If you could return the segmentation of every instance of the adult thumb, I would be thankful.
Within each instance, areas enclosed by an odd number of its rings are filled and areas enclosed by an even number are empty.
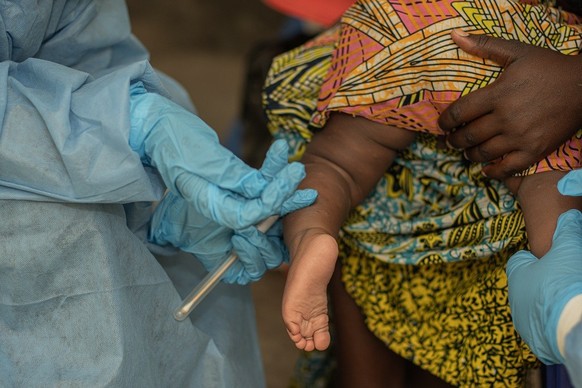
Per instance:
[[[523,46],[523,43],[513,40],[508,40],[489,36],[482,34],[470,34],[462,30],[457,29],[452,31],[451,36],[453,40],[463,51],[481,58],[491,60],[501,66],[505,67],[511,64],[518,56],[518,54]]]
[[[565,176],[558,182],[558,189],[560,193],[564,195],[577,196],[582,196],[582,169],[578,169],[570,172]]]
[[[567,249],[572,250],[572,253],[580,251],[579,250],[582,245],[582,212],[576,209],[571,209],[561,214],[558,219],[557,224],[552,241],[552,248],[561,246],[562,250]],[[562,252],[560,253],[563,255],[566,253]]]

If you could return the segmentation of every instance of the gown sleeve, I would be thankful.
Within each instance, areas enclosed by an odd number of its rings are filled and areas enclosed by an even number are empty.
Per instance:
[[[130,124],[129,109],[129,90],[133,83],[142,82],[148,90],[168,96],[158,76],[149,63],[147,52],[131,33],[127,11],[124,2],[115,0],[95,1],[59,1],[55,0],[31,4],[24,2],[0,6],[0,23],[4,31],[0,36],[0,189],[0,199],[12,199],[93,203],[126,203],[159,199],[164,189],[163,184],[156,172],[143,167],[137,154],[131,150],[128,141]]]
[[[567,334],[565,341],[565,365],[572,383],[576,387],[582,387],[582,320]]]

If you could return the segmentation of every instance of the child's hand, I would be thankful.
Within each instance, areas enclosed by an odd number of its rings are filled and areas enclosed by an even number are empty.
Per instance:
[[[582,60],[581,55],[564,55],[552,50],[510,40],[506,40],[480,35],[470,35],[457,31],[452,34],[453,39],[464,51],[482,58],[489,59],[503,67],[503,73],[492,84],[468,94],[450,105],[439,118],[439,126],[449,133],[447,140],[450,145],[465,150],[468,159],[477,162],[494,162],[482,169],[489,177],[503,179],[523,170],[548,155],[573,136],[582,125],[582,96],[580,92]]]

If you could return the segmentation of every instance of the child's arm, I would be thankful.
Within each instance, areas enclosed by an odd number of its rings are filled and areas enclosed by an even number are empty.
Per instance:
[[[376,123],[360,117],[354,117],[343,114],[332,114],[323,131],[315,135],[302,160],[306,168],[307,176],[301,183],[301,188],[315,188],[319,193],[315,204],[309,207],[292,213],[285,217],[284,226],[285,238],[293,259],[299,240],[309,232],[324,233],[336,238],[340,228],[351,208],[361,202],[375,186],[385,171],[389,167],[398,151],[407,147],[414,139],[414,133],[409,131]]]
[[[284,220],[284,236],[290,251],[291,261],[283,297],[282,312],[289,336],[298,348],[310,351],[314,349],[325,350],[330,342],[327,309],[327,288],[336,264],[338,253],[337,235],[350,209],[364,199],[391,163],[399,149],[407,147],[414,137],[412,132],[375,123],[363,118],[353,117],[342,114],[332,116],[323,131],[315,135],[302,160],[306,167],[307,177],[301,182],[301,187],[317,189],[319,196],[313,205],[287,215]]]
[[[567,210],[572,209],[577,209],[582,210],[582,197],[576,197],[564,196],[559,193],[557,187],[557,181],[567,173],[555,171],[536,174],[521,178],[510,178],[506,180],[506,184],[514,193],[517,192],[517,197],[523,212],[531,251],[538,258],[542,257],[550,248],[558,217]]]

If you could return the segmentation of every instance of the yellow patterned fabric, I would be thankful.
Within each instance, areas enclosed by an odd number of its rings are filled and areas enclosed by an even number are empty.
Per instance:
[[[383,340],[392,351],[411,361],[454,386],[471,387],[523,387],[526,371],[536,365],[536,359],[514,331],[507,301],[505,266],[507,258],[516,246],[489,258],[419,266],[390,264],[371,259],[347,248],[342,252],[343,278],[348,291],[362,310],[368,327],[379,338]]]
[[[270,130],[276,138],[284,138],[291,147],[290,159],[300,159],[313,134],[323,129],[330,110],[362,116],[371,120],[419,132],[413,144],[399,155],[367,198],[353,210],[342,228],[340,237],[343,278],[347,290],[363,311],[369,329],[392,350],[451,384],[459,386],[522,386],[527,370],[537,365],[537,360],[514,330],[507,301],[505,264],[512,253],[528,247],[523,218],[515,197],[499,182],[484,178],[479,164],[470,163],[459,153],[440,144],[435,119],[444,106],[461,95],[489,83],[499,75],[500,68],[464,54],[448,38],[451,29],[458,27],[545,46],[570,54],[577,51],[581,41],[577,28],[566,26],[576,18],[552,8],[502,1],[470,1],[434,0],[408,1],[363,0],[357,2],[346,14],[341,25],[328,31],[310,42],[275,59],[265,84],[264,102]],[[580,131],[555,159],[526,173],[540,172],[546,169],[569,169],[579,162],[579,145]],[[454,63],[452,71],[445,66],[447,54]]]
[[[455,386],[522,386],[527,370],[536,366],[536,359],[514,330],[507,300],[505,264],[512,253],[527,248],[524,220],[518,205],[504,186],[483,178],[477,165],[469,164],[453,152],[439,148],[435,136],[419,135],[416,141],[385,174],[373,193],[351,213],[342,230],[341,241],[342,279],[348,292],[362,310],[368,328],[393,351]]]

